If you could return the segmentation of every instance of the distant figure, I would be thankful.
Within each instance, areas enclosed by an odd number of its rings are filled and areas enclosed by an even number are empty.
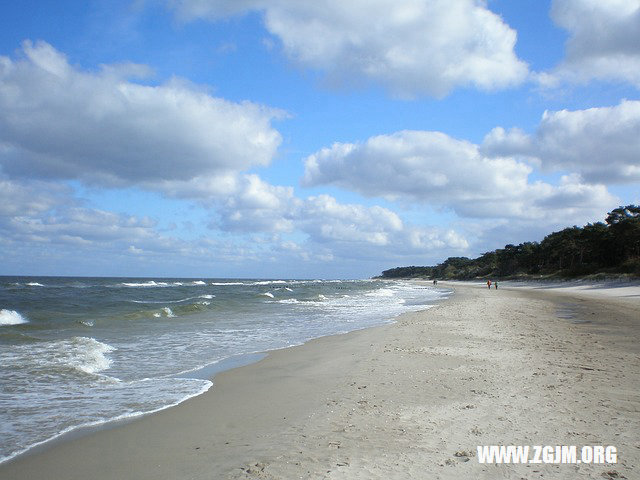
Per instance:
[[[437,281],[435,278],[433,281],[433,285],[437,285]]]
[[[488,280],[487,283],[488,288],[490,289],[491,287],[491,280]]]
[[[496,289],[498,289],[498,282],[496,281],[494,282],[495,288]]]

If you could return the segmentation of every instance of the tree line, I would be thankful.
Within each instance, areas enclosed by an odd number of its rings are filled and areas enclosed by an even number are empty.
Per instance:
[[[598,274],[629,274],[640,277],[640,205],[620,206],[607,214],[605,222],[590,223],[582,227],[574,226],[549,234],[541,242],[527,242],[517,245],[507,244],[504,248],[485,253],[474,259],[463,257],[450,257],[436,266],[414,266],[393,268],[382,272],[381,278],[400,278],[467,279],[488,277],[511,278],[532,276],[541,277],[577,277]]]

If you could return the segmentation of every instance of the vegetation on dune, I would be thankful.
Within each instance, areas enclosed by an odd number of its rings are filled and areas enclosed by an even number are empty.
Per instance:
[[[510,244],[501,249],[485,253],[474,259],[463,257],[451,257],[436,266],[422,266],[398,267],[382,272],[382,278],[400,278],[467,279],[489,277],[505,278],[524,277],[576,277],[603,274],[627,274],[640,277],[640,206],[629,205],[615,209],[605,218],[605,223],[599,222],[580,227],[574,226],[549,234],[540,242],[527,242],[516,245]]]

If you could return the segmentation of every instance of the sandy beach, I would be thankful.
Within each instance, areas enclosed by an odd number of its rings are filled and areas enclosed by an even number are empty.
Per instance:
[[[0,479],[267,479],[408,479],[511,479],[640,478],[640,286],[587,286],[583,288],[501,284],[497,290],[478,283],[450,283],[456,294],[429,310],[402,316],[394,324],[314,340],[302,346],[271,352],[264,360],[218,374],[210,391],[174,407],[123,425],[67,439],[0,465]],[[477,445],[577,445],[616,446],[617,464],[480,464],[476,455]]]

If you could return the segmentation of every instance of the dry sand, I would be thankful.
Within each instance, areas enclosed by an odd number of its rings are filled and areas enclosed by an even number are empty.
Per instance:
[[[479,284],[453,284],[457,294],[430,310],[403,316],[395,324],[312,341],[302,346],[274,352],[262,361],[217,375],[211,391],[175,407],[121,426],[85,435],[0,465],[1,479],[271,479],[504,479],[640,478],[640,288],[636,287],[617,295],[584,296],[560,289],[527,287],[491,289]],[[619,451],[617,465],[480,464],[475,456],[476,445],[615,445]]]

